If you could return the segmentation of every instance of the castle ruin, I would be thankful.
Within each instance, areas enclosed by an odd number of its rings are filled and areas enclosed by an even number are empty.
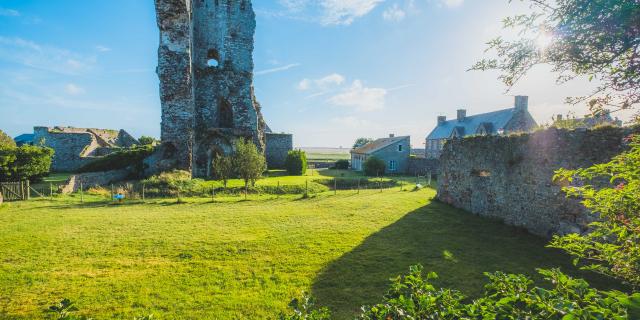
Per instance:
[[[265,133],[267,129],[253,91],[253,61],[254,37],[256,25],[255,14],[250,0],[155,0],[158,24],[160,32],[159,61],[157,71],[160,81],[160,92],[162,107],[161,139],[163,143],[165,157],[172,157],[176,168],[192,172],[193,177],[211,177],[212,160],[217,156],[231,153],[234,141],[243,138],[252,140],[260,150],[265,151]]]

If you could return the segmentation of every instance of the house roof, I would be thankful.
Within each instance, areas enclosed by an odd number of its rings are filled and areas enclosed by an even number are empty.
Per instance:
[[[409,136],[400,136],[398,137],[394,137],[384,138],[378,139],[363,146],[353,149],[350,153],[366,154],[370,154],[384,148],[388,146],[409,138]]]
[[[14,141],[17,143],[25,143],[32,142],[34,139],[35,135],[33,134],[23,134],[14,138]]]
[[[466,136],[476,134],[476,133],[481,125],[488,129],[490,134],[495,134],[498,130],[503,129],[512,118],[516,108],[511,108],[502,110],[470,116],[466,117],[463,121],[459,121],[456,119],[446,121],[443,123],[438,125],[427,137],[427,139],[450,139],[455,129],[458,135]]]

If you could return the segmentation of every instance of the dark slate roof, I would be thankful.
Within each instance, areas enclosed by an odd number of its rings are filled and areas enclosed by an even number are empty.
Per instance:
[[[511,108],[502,110],[465,117],[464,121],[458,121],[457,119],[449,120],[437,126],[427,137],[427,139],[447,139],[451,137],[454,130],[456,130],[458,134],[462,134],[465,136],[476,134],[478,128],[482,125],[491,130],[489,133],[493,134],[497,133],[498,130],[503,129],[512,118],[516,108]]]
[[[351,151],[352,153],[363,154],[370,154],[374,152],[384,148],[388,146],[406,139],[410,136],[401,136],[399,137],[394,137],[384,138],[378,139],[372,142],[360,147],[356,148]]]
[[[33,134],[23,134],[14,138],[14,141],[17,143],[28,143],[33,142],[35,135]]]

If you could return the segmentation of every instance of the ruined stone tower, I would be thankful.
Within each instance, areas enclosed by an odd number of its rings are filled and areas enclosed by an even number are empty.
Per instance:
[[[194,177],[211,177],[212,160],[218,155],[231,153],[234,140],[241,138],[251,139],[263,151],[265,147],[265,124],[253,92],[253,60],[254,36],[256,24],[254,11],[250,0],[155,0],[160,37],[158,72],[162,107],[161,139],[164,146],[165,158],[170,157],[175,161],[174,166],[180,169],[191,171]]]

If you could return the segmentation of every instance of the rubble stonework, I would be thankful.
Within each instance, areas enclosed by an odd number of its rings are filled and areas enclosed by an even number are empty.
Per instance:
[[[593,218],[576,199],[568,199],[560,186],[552,182],[555,171],[561,168],[573,169],[587,167],[597,163],[607,162],[625,149],[623,139],[630,133],[629,129],[617,128],[601,128],[593,131],[573,131],[550,129],[529,134],[506,136],[481,136],[463,139],[456,139],[446,142],[441,159],[441,171],[438,181],[438,199],[454,206],[479,215],[501,219],[508,224],[522,227],[537,235],[546,236],[585,231],[588,224]]]
[[[293,150],[293,137],[291,134],[279,133],[266,133],[266,148],[265,153],[267,164],[270,169],[284,169],[286,160],[289,151]]]
[[[261,150],[265,151],[265,124],[253,91],[253,59],[254,37],[256,22],[251,0],[155,0],[160,37],[158,72],[160,83],[162,107],[161,139],[166,148],[175,149],[177,168],[189,171],[196,177],[210,177],[212,160],[218,155],[229,154],[236,139],[249,137]]]
[[[128,148],[140,143],[124,130],[93,129],[87,128],[61,127],[34,127],[34,143],[43,145],[47,147],[52,148],[55,152],[52,161],[51,170],[55,172],[72,172],[76,171],[87,164],[122,148]]]

